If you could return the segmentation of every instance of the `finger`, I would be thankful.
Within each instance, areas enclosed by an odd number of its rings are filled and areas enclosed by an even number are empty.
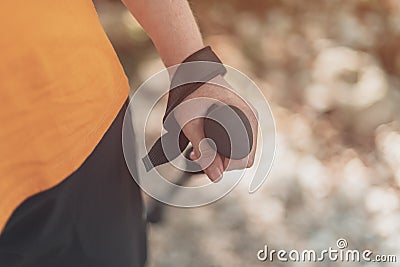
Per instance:
[[[223,162],[221,156],[217,155],[212,163],[209,167],[204,170],[205,174],[208,176],[211,181],[216,182],[218,182],[221,178],[222,180],[223,172]]]
[[[218,154],[214,154],[214,158],[212,162],[205,168],[202,167],[204,171],[204,173],[208,176],[211,181],[216,182],[220,180],[222,178],[223,174],[224,167],[223,165],[223,161],[222,157]],[[201,166],[202,163],[200,162],[199,158],[194,151],[192,151],[189,156],[191,160],[195,161],[196,162]],[[203,149],[203,156],[206,152]]]
[[[197,156],[199,156],[199,145],[201,141],[205,138],[204,131],[204,120],[201,118],[196,118],[186,123],[182,128],[182,130],[191,143]]]
[[[223,169],[223,163],[221,158],[217,153],[215,149],[211,146],[207,140],[208,139],[203,139],[199,144],[199,151],[200,156],[197,161],[198,164],[202,167],[204,171],[207,175],[212,181],[216,181],[222,177]]]
[[[193,161],[195,161],[197,158],[193,150],[191,153],[190,151],[189,158]]]
[[[203,119],[199,118],[191,121],[184,125],[183,130],[185,134],[189,140],[192,144],[195,157],[195,162],[201,166],[203,170],[207,168],[213,162],[216,155],[216,151],[211,147],[205,139],[203,128],[204,126]]]
[[[254,109],[253,108],[248,116],[252,129],[253,138],[253,142],[251,150],[247,158],[246,159],[246,163],[245,167],[248,168],[252,167],[254,163],[256,150],[257,145],[258,129],[258,115],[256,110]]]
[[[220,156],[218,156],[216,150],[212,148],[205,138],[204,131],[204,119],[200,118],[191,121],[184,125],[183,129],[182,129],[187,137],[191,142],[193,147],[193,151],[191,155],[190,154],[191,159],[201,166],[201,167],[207,175],[212,181],[216,181],[221,178],[224,170],[223,162]]]

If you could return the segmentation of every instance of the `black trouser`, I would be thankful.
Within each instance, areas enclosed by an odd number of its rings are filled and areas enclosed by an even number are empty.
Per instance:
[[[21,204],[12,215],[0,237],[0,267],[24,266],[53,267],[129,267],[143,266],[146,259],[146,229],[140,190],[128,171],[123,155],[121,137],[122,124],[126,107],[126,103],[110,128],[92,153],[86,160],[82,166],[61,183],[54,187],[31,197]]]

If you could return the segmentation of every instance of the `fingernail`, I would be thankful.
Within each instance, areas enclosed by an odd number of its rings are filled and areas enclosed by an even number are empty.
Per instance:
[[[195,153],[192,151],[189,156],[191,160],[194,160],[192,161],[196,160]]]
[[[215,183],[222,179],[222,173],[219,168],[215,167],[210,170],[210,176],[211,180]]]

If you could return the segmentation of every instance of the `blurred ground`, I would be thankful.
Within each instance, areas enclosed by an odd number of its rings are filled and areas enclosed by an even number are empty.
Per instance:
[[[198,20],[207,44],[211,44],[226,64],[233,66],[250,76],[262,89],[271,106],[277,125],[277,157],[271,173],[263,187],[254,195],[248,195],[246,185],[242,184],[221,201],[206,207],[187,210],[168,207],[165,223],[149,226],[150,247],[149,266],[163,267],[178,266],[365,266],[360,263],[312,263],[298,264],[257,262],[256,254],[265,244],[274,249],[311,249],[322,250],[335,245],[337,238],[346,238],[351,249],[369,249],[378,254],[397,254],[400,261],[400,33],[400,2],[396,0],[305,0],[225,1],[196,0],[190,1]],[[151,42],[135,21],[118,1],[96,1],[101,20],[122,62],[135,90],[147,77],[163,67]],[[390,263],[378,266],[398,266]]]

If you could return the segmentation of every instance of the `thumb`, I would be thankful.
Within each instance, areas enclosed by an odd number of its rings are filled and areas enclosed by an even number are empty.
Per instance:
[[[190,155],[190,159],[194,161],[201,166],[205,173],[210,179],[211,181],[216,182],[222,178],[223,174],[224,167],[224,163],[222,158],[208,143],[204,138],[199,144],[198,148],[194,148]]]
[[[221,178],[224,168],[223,161],[220,155],[210,145],[205,137],[204,132],[204,119],[200,118],[192,120],[185,124],[182,129],[186,136],[192,144],[194,153],[190,156],[192,160],[199,164],[206,174],[212,181],[216,181]]]

